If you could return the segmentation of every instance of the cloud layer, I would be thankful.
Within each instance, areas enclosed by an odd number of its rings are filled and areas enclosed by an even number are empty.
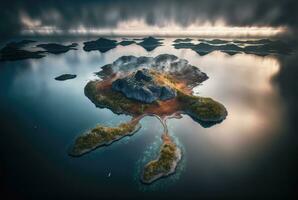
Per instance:
[[[91,0],[79,1],[54,1],[46,0],[42,1],[24,0],[18,0],[14,1],[1,1],[1,10],[0,27],[2,36],[6,36],[19,34],[24,29],[28,29],[37,27],[56,28],[62,30],[76,28],[82,26],[92,28],[112,28],[117,26],[122,22],[134,20],[140,20],[145,22],[145,24],[161,27],[174,23],[180,26],[185,27],[195,23],[204,25],[205,24],[215,25],[224,23],[229,26],[287,26],[296,29],[298,22],[298,18],[296,10],[298,3],[294,0],[273,1],[271,0],[236,0],[223,0],[219,1],[213,0],[187,0],[183,1],[173,0],[159,0],[143,1],[145,0],[107,1],[102,0],[98,1]]]

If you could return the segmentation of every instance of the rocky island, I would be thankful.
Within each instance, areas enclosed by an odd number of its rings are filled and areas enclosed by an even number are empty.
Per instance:
[[[39,44],[35,46],[29,46],[30,44],[35,43],[38,41],[28,40],[20,40],[22,41],[17,41],[11,42],[5,45],[0,51],[0,61],[12,61],[30,59],[37,59],[42,58],[49,54],[59,54],[67,52],[70,50],[78,50],[74,47],[76,47],[79,45],[77,43],[73,43],[69,45],[64,45],[56,43],[45,43]],[[36,47],[40,48],[42,50],[36,50]]]
[[[125,56],[121,57],[111,64],[103,66],[100,72],[96,73],[102,80],[89,81],[85,87],[85,94],[97,107],[109,109],[116,114],[124,114],[132,116],[132,120],[115,127],[108,127],[100,125],[88,131],[84,134],[76,139],[72,148],[69,154],[73,156],[79,156],[91,151],[101,146],[110,144],[126,136],[132,135],[140,129],[139,121],[146,116],[154,116],[158,118],[163,125],[164,129],[162,136],[162,144],[158,158],[145,165],[140,179],[144,183],[151,183],[162,177],[164,177],[174,173],[182,155],[181,151],[177,145],[172,140],[167,128],[166,121],[169,118],[178,117],[182,114],[186,114],[202,125],[206,124],[210,125],[221,122],[227,116],[227,112],[224,106],[220,103],[210,98],[195,96],[192,93],[192,88],[209,78],[207,75],[196,67],[189,64],[187,60],[180,59],[173,55],[163,54],[154,58],[150,57],[143,57]]]
[[[23,48],[32,43],[34,43],[37,41],[29,40],[22,40],[20,41],[11,42],[5,45],[0,51],[0,61],[12,61],[28,59],[36,59],[41,58],[45,56],[44,51],[31,51]]]
[[[55,80],[60,81],[68,80],[69,79],[73,79],[77,77],[77,75],[73,74],[63,74],[57,77],[55,77]]]
[[[142,176],[141,177],[141,181],[146,184],[149,184],[159,179],[159,178],[169,176],[169,175],[174,173],[178,163],[180,160],[182,155],[181,154],[181,150],[169,139],[167,135],[166,134],[163,138],[163,143],[160,150],[159,155],[159,157],[155,160],[151,161],[144,167]]]
[[[46,52],[54,54],[59,54],[67,52],[70,50],[78,50],[74,47],[76,47],[79,45],[77,43],[73,43],[69,45],[64,45],[56,43],[49,43],[45,44],[38,44],[37,47],[44,49]]]
[[[137,44],[141,46],[146,50],[148,51],[148,52],[153,50],[158,47],[162,45],[162,42],[159,42],[164,39],[158,39],[150,36],[142,39],[144,41],[137,43]]]
[[[272,54],[283,54],[285,55],[290,54],[293,50],[292,45],[287,42],[279,40],[259,39],[261,40],[230,40],[212,39],[214,40],[199,39],[199,44],[194,44],[188,40],[178,39],[173,42],[174,48],[179,49],[190,49],[194,51],[199,55],[203,56],[215,51],[220,51],[230,55],[234,55],[240,53],[252,54],[260,56],[264,56]]]
[[[104,53],[116,47],[117,46],[117,42],[118,41],[105,38],[99,38],[99,39],[92,41],[90,41],[84,42],[84,46],[83,49],[88,52],[96,50],[101,51],[99,52]]]

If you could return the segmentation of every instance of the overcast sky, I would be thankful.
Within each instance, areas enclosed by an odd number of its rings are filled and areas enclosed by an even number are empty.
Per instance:
[[[74,0],[64,1],[56,1],[44,0],[40,1],[26,0],[17,0],[11,1],[1,0],[0,20],[1,37],[7,37],[18,34],[24,29],[32,27],[45,26],[55,27],[59,29],[68,29],[75,28],[80,26],[96,28],[112,28],[117,26],[120,22],[132,20],[142,20],[148,25],[164,26],[169,23],[174,23],[180,26],[187,26],[193,23],[203,24],[206,23],[215,24],[218,22],[223,22],[227,25],[232,26],[287,26],[293,29],[297,29],[298,23],[298,1],[292,0],[282,0],[278,1],[266,0],[203,0],[185,0],[181,1],[175,0],[156,1],[134,0],[111,1],[103,0],[90,0],[78,1]]]

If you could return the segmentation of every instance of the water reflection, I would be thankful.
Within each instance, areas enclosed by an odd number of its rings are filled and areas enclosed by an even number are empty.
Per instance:
[[[194,92],[204,96],[210,96],[223,102],[226,106],[229,112],[228,118],[223,124],[213,128],[212,131],[206,130],[210,132],[210,140],[216,147],[223,151],[227,150],[229,153],[241,155],[243,151],[247,151],[247,148],[254,149],[257,147],[255,143],[268,142],[268,138],[272,138],[272,134],[276,133],[280,127],[281,109],[280,101],[276,92],[271,82],[272,76],[278,73],[280,67],[278,61],[272,57],[268,57],[264,58],[250,55],[237,55],[230,57],[216,52],[212,57],[203,57],[201,61],[197,61],[197,66],[201,66],[202,70],[207,72],[210,77],[203,85],[196,88]]]
[[[66,149],[76,136],[96,124],[114,125],[127,120],[128,116],[118,116],[106,109],[98,109],[85,97],[83,89],[89,80],[97,78],[93,73],[99,71],[100,67],[111,62],[124,55],[145,56],[156,56],[163,53],[169,53],[188,60],[193,65],[197,66],[209,76],[208,80],[193,90],[196,94],[210,97],[224,104],[229,112],[227,119],[222,123],[209,128],[204,128],[186,116],[179,120],[175,119],[168,121],[170,132],[176,136],[185,149],[184,154],[188,160],[187,165],[180,178],[171,189],[174,196],[183,194],[183,185],[189,185],[198,184],[197,187],[216,186],[223,184],[223,180],[217,180],[214,176],[219,175],[236,180],[240,177],[244,180],[250,176],[252,171],[258,168],[259,164],[264,161],[267,153],[275,147],[275,141],[280,136],[283,125],[283,106],[280,100],[279,94],[271,80],[279,71],[281,65],[275,56],[262,57],[244,54],[239,54],[231,56],[220,52],[214,52],[202,57],[191,50],[185,49],[175,49],[172,45],[173,39],[164,39],[164,45],[148,52],[140,46],[135,44],[124,46],[119,45],[104,54],[96,51],[86,52],[81,48],[84,40],[78,40],[79,46],[78,51],[72,51],[59,55],[49,55],[42,59],[1,63],[0,83],[2,103],[1,110],[6,111],[13,107],[15,118],[28,124],[26,120],[46,131],[41,132],[21,127],[22,131],[17,131],[16,136],[21,133],[40,155],[48,160],[48,164],[60,174],[65,171],[76,172],[71,179],[69,174],[63,182],[63,186],[71,191],[75,187],[74,193],[85,197],[87,193],[93,197],[106,196],[122,182],[126,188],[121,191],[121,195],[128,196],[139,193],[138,188],[133,183],[134,165],[141,158],[146,146],[150,146],[158,132],[152,133],[147,130],[141,130],[134,140],[128,140],[129,144],[119,143],[102,151],[95,151],[84,159],[74,160],[68,157]],[[54,81],[54,77],[65,73],[76,74],[77,78],[63,82]],[[111,183],[107,184],[104,172],[110,168],[116,171]],[[7,124],[2,141],[13,141],[6,139],[12,136]],[[19,180],[28,181],[22,173],[18,173],[18,165],[13,165]],[[143,125],[150,128],[153,123],[149,120],[144,119]],[[17,143],[9,142],[10,148],[17,147]],[[46,176],[47,180],[55,182],[54,177]],[[125,172],[116,166],[125,166]],[[36,161],[35,165],[39,166],[41,161]],[[77,186],[71,186],[71,182],[75,182]],[[98,193],[98,185],[103,189]],[[14,126],[15,122],[11,121],[9,125]],[[42,169],[37,174],[43,174]],[[18,155],[13,151],[12,156]],[[122,154],[129,155],[123,158]],[[29,174],[34,173],[29,169]],[[42,178],[36,178],[36,182]],[[29,162],[26,166],[30,168]]]

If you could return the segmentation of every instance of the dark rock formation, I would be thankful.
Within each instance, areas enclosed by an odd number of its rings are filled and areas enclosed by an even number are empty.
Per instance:
[[[55,80],[62,81],[70,79],[73,79],[77,77],[77,75],[71,74],[65,74],[61,75],[55,78]]]
[[[138,70],[135,74],[134,76],[135,80],[139,82],[143,81],[147,82],[152,81],[152,77],[148,72],[147,70]]]
[[[128,98],[134,99],[145,103],[151,103],[157,100],[167,100],[176,97],[176,91],[173,89],[167,86],[159,85],[154,81],[154,79],[147,69],[141,69],[143,70],[139,70],[131,75],[121,79],[118,79],[112,83],[112,88],[113,90],[121,92]]]
[[[84,50],[89,52],[90,51],[98,50],[99,51],[102,53],[106,52],[116,47],[117,46],[117,42],[116,40],[112,40],[104,38],[99,38],[98,40],[92,41],[84,42],[84,46],[83,48]]]
[[[40,44],[36,46],[42,48],[47,51],[46,52],[54,54],[57,54],[64,53],[70,50],[78,50],[75,48],[78,44],[77,43],[73,43],[70,45],[63,45],[55,43],[49,43],[45,44]]]
[[[159,42],[163,39],[157,39],[153,37],[149,36],[151,37],[143,38],[143,41],[139,43],[136,43],[141,46],[148,51],[152,51],[153,50],[159,46],[163,45],[162,44],[162,42]]]
[[[160,65],[166,64],[168,62],[173,62],[177,60],[178,58],[177,56],[169,54],[161,54],[157,56],[154,59],[155,65],[159,66]]]

